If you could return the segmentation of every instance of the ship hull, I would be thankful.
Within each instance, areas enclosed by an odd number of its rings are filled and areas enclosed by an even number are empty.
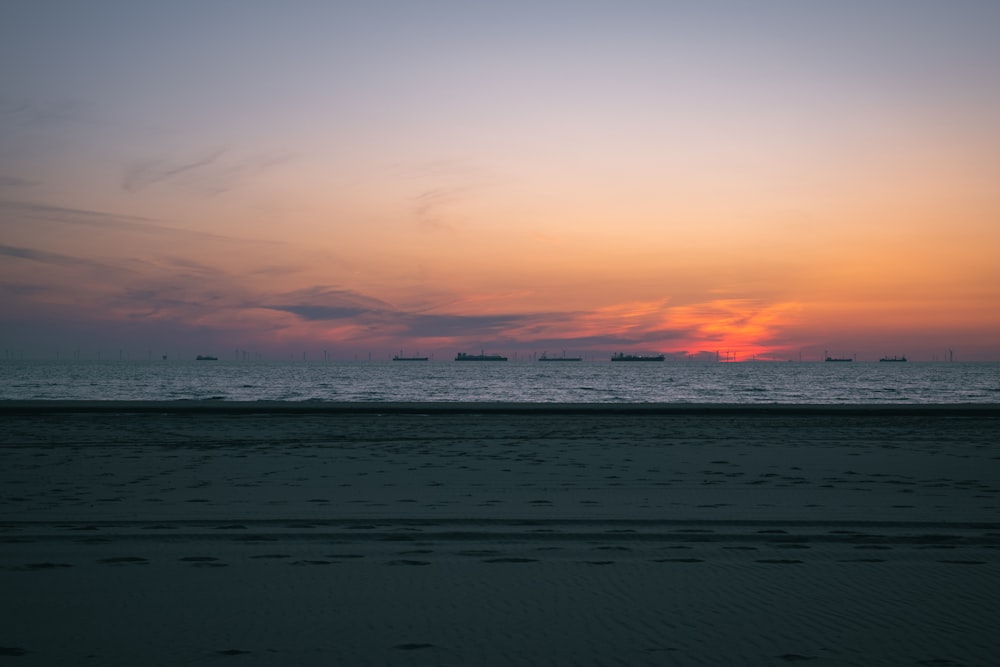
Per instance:
[[[661,355],[657,356],[624,355],[623,355],[615,355],[610,360],[614,362],[662,362],[665,360],[665,356]]]

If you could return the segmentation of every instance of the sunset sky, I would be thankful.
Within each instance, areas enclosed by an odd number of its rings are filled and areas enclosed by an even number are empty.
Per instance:
[[[1000,360],[1000,1],[711,2],[463,1],[174,2],[5,0],[0,25],[0,338],[6,356],[80,356],[232,354],[238,348],[268,357],[418,353],[449,359],[458,351],[577,353],[604,359],[613,351],[736,355],[737,359],[903,354],[915,359]]]

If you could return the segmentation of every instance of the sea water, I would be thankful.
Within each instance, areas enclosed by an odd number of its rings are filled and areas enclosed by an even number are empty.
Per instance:
[[[1000,364],[928,362],[887,363],[761,362],[729,363],[670,362],[652,363],[565,362],[470,362],[206,361],[29,361],[0,359],[0,399],[93,400],[123,400],[332,401],[351,402],[420,401],[628,403],[778,403],[783,404],[1000,403]]]

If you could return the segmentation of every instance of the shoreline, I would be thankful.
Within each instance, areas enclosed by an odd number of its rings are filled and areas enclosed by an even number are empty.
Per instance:
[[[876,404],[846,403],[842,404],[784,403],[554,403],[476,402],[369,402],[189,400],[75,400],[9,399],[0,401],[0,416],[66,413],[135,413],[276,414],[406,414],[616,415],[709,416],[715,415],[822,416],[939,416],[1000,418],[1000,403],[894,403]]]

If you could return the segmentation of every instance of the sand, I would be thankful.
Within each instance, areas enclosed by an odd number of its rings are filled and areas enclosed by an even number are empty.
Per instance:
[[[404,404],[64,403],[0,402],[0,662],[21,665],[769,665],[990,665],[1000,652],[1000,406],[696,406]]]

